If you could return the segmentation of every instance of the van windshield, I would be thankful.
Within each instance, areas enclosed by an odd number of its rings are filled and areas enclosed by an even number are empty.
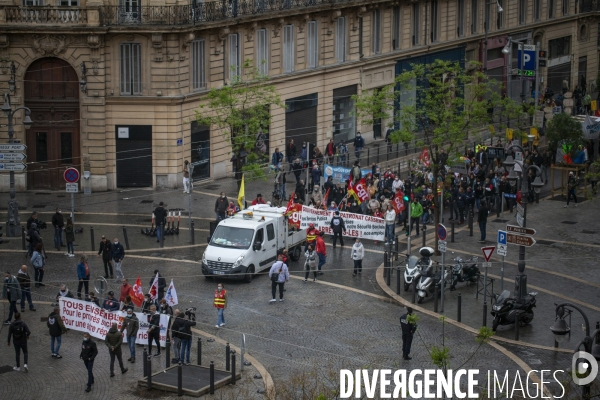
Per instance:
[[[211,238],[210,245],[212,245],[226,248],[247,249],[251,246],[254,230],[250,229],[243,229],[224,226],[218,226]]]

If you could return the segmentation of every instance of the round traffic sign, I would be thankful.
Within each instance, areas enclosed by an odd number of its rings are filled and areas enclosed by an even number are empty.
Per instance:
[[[446,228],[442,223],[438,224],[437,235],[438,235],[438,239],[442,241],[445,241],[447,237],[447,232]]]
[[[70,167],[65,170],[63,175],[66,182],[69,183],[74,183],[78,182],[79,178],[80,178],[79,171],[75,168]]]

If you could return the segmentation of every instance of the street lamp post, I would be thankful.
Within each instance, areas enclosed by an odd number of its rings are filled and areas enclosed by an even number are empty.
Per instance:
[[[596,329],[590,336],[590,324],[587,315],[578,307],[569,303],[562,303],[557,305],[555,310],[556,316],[554,325],[550,327],[550,329],[554,335],[556,343],[560,343],[565,340],[565,336],[570,333],[570,327],[565,320],[565,308],[568,307],[576,310],[580,313],[584,320],[585,326],[585,336],[579,343],[576,348],[576,354],[578,354],[581,346],[583,345],[585,352],[589,353],[596,361],[600,360],[600,344],[598,341],[597,337],[600,333],[600,329]],[[582,382],[583,388],[582,399],[589,399],[591,393],[590,382]],[[579,371],[578,368],[573,368],[577,370],[571,372],[578,374],[586,372],[588,371]],[[587,377],[579,378],[583,380],[590,376],[591,372]],[[588,362],[587,364],[593,369],[593,366]],[[597,343],[594,345],[594,340]]]
[[[516,42],[519,46],[522,46],[521,59],[521,71],[520,75],[521,89],[521,94],[520,96],[523,103],[525,98],[524,83],[524,76],[525,54],[525,50],[524,45],[527,43],[512,39],[509,35],[507,43],[501,51],[505,54],[512,54],[512,44]],[[511,68],[513,66],[508,66]]]
[[[541,175],[541,169],[535,165],[529,165],[522,171],[520,177],[514,172],[514,165],[518,162],[513,160],[509,155],[503,164],[508,167],[511,166],[513,167],[508,176],[509,181],[512,187],[517,182],[517,192],[522,189],[523,176],[527,177],[529,169],[532,168],[536,170],[536,176],[531,185],[536,193],[539,193],[543,184],[540,177]],[[520,274],[519,283],[519,290],[517,294],[519,298],[527,293],[526,279],[524,274],[525,268],[525,246],[519,246],[519,254],[518,269]],[[529,185],[526,185],[527,191],[521,195],[523,210],[523,228],[526,228],[527,206],[527,197],[529,193]],[[514,147],[519,149],[524,154],[523,148],[519,145],[513,144],[506,150],[509,151]]]
[[[20,224],[20,220],[18,214],[18,203],[15,199],[15,189],[14,170],[9,172],[10,176],[10,183],[8,207],[6,229],[6,237],[13,237],[18,236],[21,234],[17,228]],[[16,112],[20,110],[25,110],[25,116],[23,120],[23,124],[27,130],[33,123],[30,117],[31,112],[29,108],[23,106],[16,108],[13,112],[9,93],[4,93],[4,103],[1,110],[6,114],[7,118],[8,138],[9,136],[8,144],[14,143],[14,133],[13,118]]]

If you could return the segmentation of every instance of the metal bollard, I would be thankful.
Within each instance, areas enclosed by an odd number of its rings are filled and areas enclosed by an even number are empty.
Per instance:
[[[164,246],[164,240],[165,234],[164,223],[161,223],[160,226],[161,237],[160,240],[160,248],[163,248]]]
[[[214,363],[212,360],[210,363],[209,384],[209,388],[210,386],[209,392],[210,394],[214,394],[214,388],[215,390],[214,383],[214,379],[215,381],[214,374]]]
[[[413,282],[412,284],[413,288],[412,295],[412,304],[415,304],[416,300],[416,288],[417,280],[413,278]]]
[[[236,358],[235,354],[231,354],[231,373],[232,371],[231,380],[231,384],[234,385],[235,385],[236,381]]]
[[[469,211],[469,218],[468,222],[469,226],[469,236],[472,237],[473,235],[473,212],[472,207]]]
[[[485,300],[483,306],[483,322],[482,326],[487,326],[487,300]]]
[[[230,371],[230,346],[229,342],[227,342],[225,351],[226,353],[226,371]]]
[[[166,354],[166,368],[168,368],[170,367],[171,357],[171,343],[169,337],[167,337],[166,342],[165,350]]]
[[[462,301],[461,294],[459,291],[458,295],[457,312],[457,321],[461,323],[462,315],[461,309],[462,305]]]
[[[397,284],[397,288],[396,292],[399,296],[401,293],[401,287],[403,278],[401,274],[401,268],[399,267],[397,267],[397,280],[396,278]]]
[[[194,226],[194,221],[192,219],[191,224],[191,243],[192,245],[195,244]]]
[[[425,225],[422,230],[423,235],[422,240],[422,247],[426,247],[426,230]]]
[[[453,220],[451,223],[451,243],[454,243],[455,231],[455,224]]]
[[[501,217],[500,216],[501,205],[503,202],[502,197],[499,196],[498,199],[499,199],[496,203],[497,218]],[[499,200],[499,204],[498,202]]]
[[[398,261],[399,257],[399,239],[397,234],[395,237],[395,260]]]
[[[197,365],[202,365],[202,342],[201,338],[198,338],[197,341]]]
[[[147,362],[148,356],[147,349],[148,348],[144,347],[143,354],[143,375],[145,378],[148,374]]]
[[[438,313],[438,300],[439,296],[438,285],[435,285],[434,288],[434,312],[437,313]]]
[[[126,249],[126,250],[130,250],[129,242],[128,240],[127,231],[125,226],[123,226],[123,233]],[[163,235],[164,237],[164,234]]]
[[[22,235],[21,233],[22,239],[22,250],[26,250],[27,249],[26,242],[26,236],[25,227],[23,226],[21,226],[22,230]]]
[[[91,225],[90,229],[91,245],[92,251],[95,251],[95,244],[94,233],[94,229]]]
[[[383,273],[384,279],[387,279],[388,271],[388,253],[386,250],[384,253],[384,268]]]
[[[177,368],[177,394],[178,396],[182,396],[183,395],[182,380],[182,364],[180,363]]]
[[[515,327],[514,338],[515,341],[519,341],[519,325],[521,314],[522,313],[517,312],[516,315]]]
[[[370,148],[367,148],[367,160],[366,165],[369,165],[370,163]]]
[[[152,360],[152,355],[149,355],[147,358],[147,366],[148,370],[147,379],[147,387],[150,391],[152,388],[152,363],[151,358]]]
[[[391,260],[389,260],[386,262],[387,266],[387,270],[386,283],[389,288],[391,285],[392,266]],[[387,258],[387,253],[386,256]]]

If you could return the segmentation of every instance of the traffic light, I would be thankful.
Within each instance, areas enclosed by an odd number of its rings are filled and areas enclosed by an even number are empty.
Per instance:
[[[404,202],[405,201],[409,201],[409,198],[407,194],[406,193],[403,197]]]

